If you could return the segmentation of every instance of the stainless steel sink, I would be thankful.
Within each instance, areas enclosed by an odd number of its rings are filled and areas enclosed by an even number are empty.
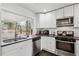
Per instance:
[[[22,40],[26,40],[28,38],[26,37],[20,37],[22,38],[18,38],[14,39],[16,38],[12,39],[9,39],[3,40],[3,43],[9,43],[16,42]]]
[[[6,39],[8,40],[3,40],[4,43],[8,43],[15,42],[15,39]]]

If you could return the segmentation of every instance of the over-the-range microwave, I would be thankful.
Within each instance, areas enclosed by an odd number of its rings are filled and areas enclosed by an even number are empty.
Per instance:
[[[65,18],[56,19],[56,26],[59,27],[65,27],[66,25],[66,27],[75,25],[73,24],[74,22],[73,21],[73,17],[67,17]]]

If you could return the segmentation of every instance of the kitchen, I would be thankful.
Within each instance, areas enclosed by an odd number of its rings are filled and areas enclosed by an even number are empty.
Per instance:
[[[78,22],[79,15],[78,17],[79,13],[79,4],[77,3],[0,3],[0,16],[1,14],[0,19],[0,56],[79,56],[79,34],[78,36],[79,32],[79,20]]]

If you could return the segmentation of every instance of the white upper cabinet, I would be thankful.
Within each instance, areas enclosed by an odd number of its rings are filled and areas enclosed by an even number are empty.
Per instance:
[[[40,14],[40,18],[39,20],[40,22],[39,21],[40,27],[41,28],[49,28],[50,26],[51,14],[49,13],[45,13],[47,14]]]
[[[68,6],[70,7],[65,7],[64,10],[64,17],[74,16],[73,15],[73,6]]]
[[[45,23],[45,28],[50,28],[51,26],[51,16],[52,14],[51,13],[47,13],[46,15],[45,13],[45,18],[44,25]]]
[[[39,19],[40,28],[55,28],[56,26],[56,15],[55,14],[57,13],[54,12],[50,12],[45,14],[40,14]]]
[[[45,14],[40,14],[39,17],[39,26],[40,28],[44,28],[46,23],[45,16]]]
[[[56,11],[53,11],[51,17],[51,28],[56,28]]]
[[[74,27],[79,27],[79,4],[75,5],[74,6]]]
[[[73,6],[68,6],[70,7],[67,7],[60,9],[56,11],[56,18],[59,19],[57,18],[62,18],[66,17],[73,16]]]
[[[63,8],[56,11],[56,19],[63,18],[64,14],[64,12]]]

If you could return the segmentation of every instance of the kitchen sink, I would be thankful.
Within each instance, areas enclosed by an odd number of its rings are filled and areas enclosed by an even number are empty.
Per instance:
[[[22,40],[26,40],[28,38],[26,37],[22,37],[18,38],[14,39],[16,38],[13,39],[9,39],[3,40],[3,43],[9,43],[16,42]]]
[[[8,40],[3,40],[4,43],[8,43],[15,42],[15,39],[6,39]]]

